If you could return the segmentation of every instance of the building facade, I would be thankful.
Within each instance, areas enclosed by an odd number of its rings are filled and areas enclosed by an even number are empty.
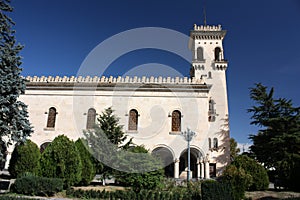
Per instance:
[[[165,165],[166,176],[177,178],[185,178],[187,174],[187,143],[181,133],[189,129],[196,133],[191,143],[191,177],[196,178],[209,178],[219,176],[229,161],[229,142],[228,109],[226,77],[227,62],[224,58],[223,42],[226,32],[220,26],[200,26],[194,25],[194,29],[190,33],[189,49],[194,53],[189,78],[169,77],[27,77],[28,82],[25,94],[20,97],[21,101],[28,105],[29,118],[35,130],[30,139],[43,149],[57,136],[63,134],[74,140],[83,136],[83,131],[92,128],[98,115],[107,108],[111,106],[120,120],[120,124],[124,126],[124,131],[138,145],[142,144],[153,153],[161,157]]]

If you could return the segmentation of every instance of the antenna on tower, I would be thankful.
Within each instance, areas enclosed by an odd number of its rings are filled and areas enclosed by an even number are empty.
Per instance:
[[[203,11],[204,23],[205,27],[207,25],[206,12],[206,0],[203,0]]]

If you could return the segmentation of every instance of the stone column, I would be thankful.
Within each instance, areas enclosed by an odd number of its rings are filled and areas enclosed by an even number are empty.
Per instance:
[[[202,162],[201,164],[200,162],[201,168],[201,173],[200,178],[203,179],[204,177],[204,162]]]
[[[197,162],[197,179],[200,179],[201,177],[201,172],[200,174],[201,170],[201,163],[199,159]]]
[[[175,159],[174,164],[174,178],[177,178],[178,180],[179,176],[179,164],[180,160],[179,159]]]
[[[205,161],[205,179],[210,179],[209,168],[209,161]]]

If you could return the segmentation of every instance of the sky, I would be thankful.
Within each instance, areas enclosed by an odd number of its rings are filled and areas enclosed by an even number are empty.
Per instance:
[[[16,23],[15,27],[17,41],[26,47],[21,51],[23,76],[57,76],[76,76],[85,59],[95,47],[115,35],[133,29],[147,27],[155,27],[173,30],[188,36],[194,24],[202,25],[204,20],[203,13],[204,4],[206,8],[207,24],[214,25],[221,24],[223,29],[228,31],[223,43],[225,58],[229,61],[227,73],[230,125],[230,135],[240,143],[250,143],[249,134],[255,134],[259,128],[249,124],[251,115],[246,110],[255,104],[249,97],[249,88],[253,87],[255,83],[261,83],[269,87],[274,87],[276,97],[283,97],[293,100],[294,106],[300,106],[299,78],[300,70],[300,0],[188,0],[182,1],[174,0],[23,0],[11,0],[15,11],[10,15]],[[154,69],[158,69],[162,66],[184,76],[189,76],[189,63],[179,56],[164,50],[144,48],[129,52],[121,56],[108,66],[106,66],[103,74],[116,76],[125,74],[133,68],[140,66],[154,66]],[[107,49],[107,53],[115,53],[111,51]],[[99,56],[99,60],[105,60]]]

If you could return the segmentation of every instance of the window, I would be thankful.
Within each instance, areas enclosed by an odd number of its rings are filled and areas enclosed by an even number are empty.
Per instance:
[[[181,115],[180,111],[176,110],[172,112],[172,132],[180,132],[181,130]]]
[[[210,162],[209,167],[210,178],[215,178],[216,176],[216,163],[211,163]]]
[[[202,47],[198,47],[197,50],[197,60],[199,61],[203,61],[204,60],[203,53],[203,48]]]
[[[56,113],[57,115],[56,108],[52,107],[50,109],[49,107],[48,117],[47,124],[47,128],[53,128],[55,127]]]
[[[215,138],[213,140],[213,148],[216,149],[218,148],[218,140],[219,139]]]
[[[216,47],[215,50],[215,61],[220,61],[221,59],[221,49],[218,47]]]
[[[209,149],[211,149],[211,138],[208,138],[208,141]]]
[[[93,129],[95,124],[96,116],[96,110],[94,108],[90,108],[88,111],[87,116],[87,120],[86,129]]]
[[[208,74],[208,78],[211,79],[212,78],[212,74],[209,70]]]
[[[215,105],[215,101],[212,99],[209,100],[209,106],[208,115],[209,115],[208,117],[208,121],[211,122],[215,121],[216,115]]]
[[[138,126],[138,114],[137,110],[133,109],[131,111],[130,109],[129,116],[129,121],[128,130],[132,131],[136,131]]]

